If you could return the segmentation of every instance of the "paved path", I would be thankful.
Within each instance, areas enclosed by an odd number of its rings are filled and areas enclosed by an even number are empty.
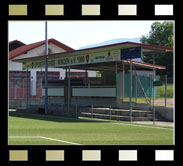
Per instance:
[[[161,126],[174,127],[174,123],[172,122],[165,122],[161,121],[157,121],[156,120],[155,125]],[[153,122],[154,121],[135,121],[131,123],[144,124],[151,124],[152,126]]]
[[[155,99],[154,103],[155,101],[155,105],[161,106],[165,106],[165,99]],[[167,106],[170,107],[174,107],[174,99],[172,98],[168,98],[167,101]]]

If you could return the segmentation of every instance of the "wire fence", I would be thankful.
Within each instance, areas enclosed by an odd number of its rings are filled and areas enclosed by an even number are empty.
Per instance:
[[[168,107],[174,107],[174,85],[172,84],[168,84],[167,81],[168,79],[166,75],[164,76],[159,76],[158,80],[161,80],[162,84],[161,86],[157,86],[156,89],[155,105],[162,105]]]
[[[154,97],[154,102],[155,106],[159,106],[172,107],[174,106],[173,91],[174,91],[173,86],[173,84],[167,84],[166,79],[167,81],[167,76],[156,77],[156,81],[162,80],[162,85],[158,86],[154,86],[154,94],[153,91],[153,82],[152,77],[151,75],[147,76],[138,76],[138,78],[136,78],[134,74],[133,79],[133,85],[132,102],[135,103],[142,103],[147,104],[147,100],[151,106]],[[42,79],[33,80],[27,79],[23,78],[25,79],[9,79],[9,99],[26,99],[28,104],[33,105],[37,103],[38,104],[44,104],[44,88],[42,84]],[[59,104],[60,103],[64,104],[64,87],[60,88],[61,87],[56,87],[54,88],[49,88],[49,94],[48,92],[49,99],[49,104],[55,103]],[[130,100],[130,76],[129,74],[125,74],[125,83],[124,102],[129,102]],[[80,104],[80,100],[78,98],[77,100],[73,99],[72,92],[72,86],[71,89],[71,96],[72,100],[70,101],[74,101],[74,104]],[[97,100],[102,102],[102,97]],[[92,96],[90,100],[94,100]],[[59,94],[63,94],[60,97]],[[31,100],[31,99],[35,99],[36,100]],[[82,100],[81,98],[81,102],[82,104]],[[53,96],[54,93],[55,96]],[[105,103],[108,104],[110,103]]]
[[[147,99],[149,102],[149,104],[152,104],[152,101],[154,98],[154,102],[156,106],[174,107],[173,106],[173,100],[174,102],[173,93],[174,89],[173,88],[173,84],[168,84],[167,81],[167,76],[156,76],[156,78],[154,80],[154,88],[153,86],[153,82],[152,75],[146,76],[138,76],[139,81],[137,79],[133,74],[132,85],[133,85],[132,89],[132,101],[136,103],[147,103]],[[131,75],[127,74],[125,76],[125,96],[124,101],[129,102],[130,100],[130,76]],[[158,85],[156,84],[157,82],[158,84]],[[154,89],[154,94],[153,92]]]
[[[32,80],[28,79],[24,78],[26,79],[9,79],[9,99],[23,99],[32,98],[36,98],[38,99],[42,97],[42,80]]]

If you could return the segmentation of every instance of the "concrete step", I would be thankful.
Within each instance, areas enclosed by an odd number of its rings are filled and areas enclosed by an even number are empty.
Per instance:
[[[130,114],[130,110],[121,109],[117,109],[103,108],[93,108],[93,111],[92,108],[85,108],[87,109],[83,109],[79,111],[84,112],[93,113],[91,112],[98,114],[116,115],[121,116],[129,116]],[[137,110],[132,110],[132,116],[137,117],[150,117],[152,113],[151,111]]]
[[[90,113],[82,113],[81,116],[82,117],[95,118],[102,119],[115,120],[128,121],[131,119],[127,116],[121,116],[111,115],[111,116],[104,114],[93,114],[93,115]]]
[[[111,107],[113,110],[113,108],[116,109],[114,108],[125,109],[129,109],[130,105],[130,103],[128,102],[120,103],[110,104],[110,101],[108,105],[108,103],[102,104],[93,104],[93,105],[95,109],[96,107],[100,108],[98,107],[102,108],[102,107],[104,108],[109,107],[107,108]],[[133,109],[140,110],[152,110],[151,106],[149,104],[139,103],[132,103],[132,105]],[[89,104],[84,102],[84,103],[77,104],[78,107],[87,107],[91,108],[91,106],[92,104]]]
[[[153,117],[134,117],[133,116],[132,121],[153,121]]]
[[[113,115],[103,114],[95,113],[91,114],[93,113],[83,112],[82,112],[80,116],[82,117],[97,118],[102,119],[117,120],[126,121],[130,121],[130,117],[129,116]],[[132,120],[135,121],[149,121],[153,120],[153,117],[132,117]]]
[[[153,114],[148,113],[147,115],[146,113],[146,117],[153,117]]]

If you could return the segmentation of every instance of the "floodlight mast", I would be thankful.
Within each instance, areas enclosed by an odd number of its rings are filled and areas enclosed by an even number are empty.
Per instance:
[[[45,23],[45,114],[49,113],[48,112],[48,55],[47,57],[48,53],[48,46],[47,31],[47,20]]]

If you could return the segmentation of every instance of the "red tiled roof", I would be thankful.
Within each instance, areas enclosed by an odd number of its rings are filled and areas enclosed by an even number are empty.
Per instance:
[[[29,51],[44,44],[46,42],[44,41],[39,41],[41,42],[31,43],[33,44],[24,45],[20,47],[9,52],[9,58],[10,60],[16,57]],[[75,50],[70,47],[54,39],[50,39],[49,38],[48,43],[52,43],[61,48],[67,51],[73,51]]]

